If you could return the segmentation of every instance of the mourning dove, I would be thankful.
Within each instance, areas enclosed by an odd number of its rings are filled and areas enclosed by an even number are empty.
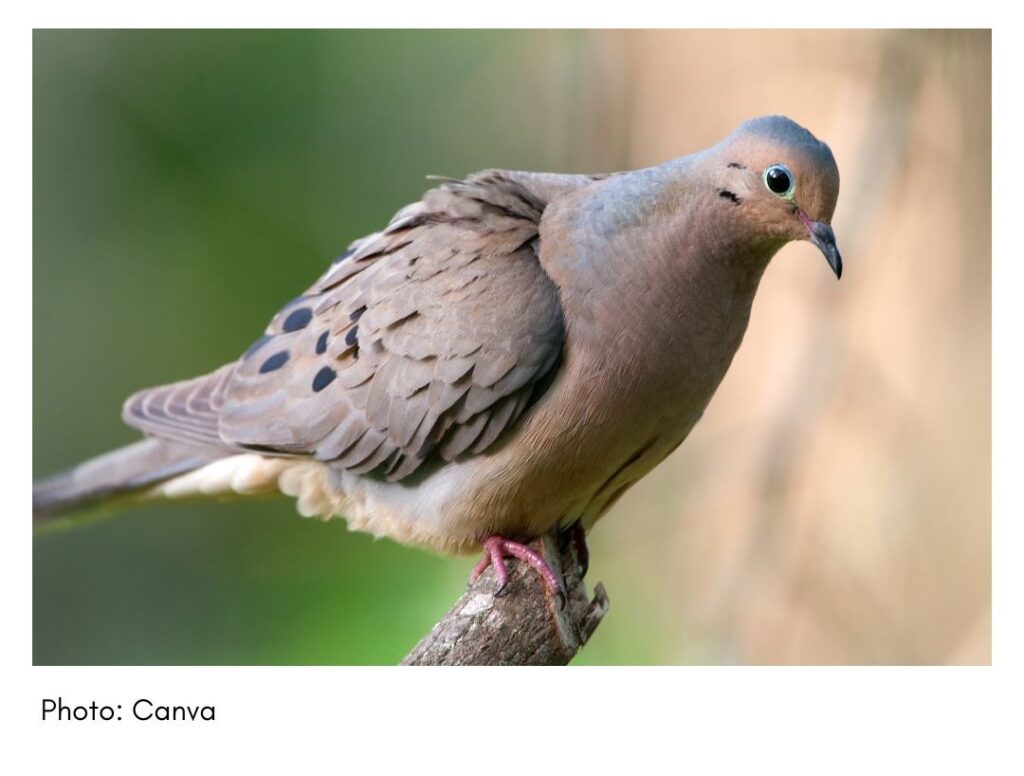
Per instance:
[[[712,148],[642,170],[593,176],[487,170],[462,180],[444,179],[417,202],[400,210],[384,230],[354,242],[306,292],[279,309],[262,336],[238,359],[205,376],[138,392],[124,404],[123,420],[146,434],[147,439],[90,461],[34,487],[34,511],[42,517],[114,497],[141,499],[281,493],[295,497],[302,516],[345,517],[351,527],[444,554],[485,550],[477,574],[490,562],[503,581],[506,555],[527,560],[553,588],[559,581],[524,542],[556,529],[589,529],[624,492],[679,446],[701,416],[741,343],[761,275],[772,256],[790,240],[808,240],[820,248],[838,278],[843,267],[830,223],[838,195],[839,173],[829,148],[787,117],[773,116],[749,120]]]

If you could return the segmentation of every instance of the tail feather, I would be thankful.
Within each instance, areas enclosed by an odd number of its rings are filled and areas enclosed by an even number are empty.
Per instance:
[[[191,471],[226,455],[226,451],[154,438],[149,438],[115,450],[87,461],[65,472],[33,484],[33,518],[38,521],[97,504],[119,496],[130,496],[168,479]]]

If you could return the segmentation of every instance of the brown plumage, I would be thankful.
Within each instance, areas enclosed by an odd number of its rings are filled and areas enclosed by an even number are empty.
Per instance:
[[[841,266],[829,223],[838,193],[838,174],[828,148],[786,118],[770,117],[746,123],[717,147],[649,169],[603,177],[488,171],[460,180],[445,179],[417,202],[400,210],[383,231],[355,242],[310,289],[277,312],[262,337],[241,358],[204,377],[142,391],[125,402],[124,420],[189,459],[177,467],[129,472],[120,491],[145,497],[278,491],[297,496],[302,514],[347,517],[352,526],[442,551],[470,551],[492,534],[524,538],[579,520],[590,526],[626,489],[682,442],[711,398],[741,340],[760,275],[772,255],[789,239],[810,239],[820,246],[838,274]],[[122,456],[108,459],[101,492],[80,468],[36,490],[37,512],[44,514],[76,505],[75,494],[110,494]]]

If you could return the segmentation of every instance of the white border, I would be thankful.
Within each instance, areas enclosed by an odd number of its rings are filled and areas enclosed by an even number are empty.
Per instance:
[[[1011,14],[984,3],[930,3],[927,19],[917,7],[859,1],[857,19],[841,18],[820,2],[789,5],[742,0],[701,8],[636,1],[603,9],[587,4],[461,2],[443,11],[437,4],[392,2],[372,7],[322,3],[221,6],[208,2],[178,2],[153,9],[138,3],[52,3],[26,10],[3,27],[6,175],[3,190],[7,347],[16,350],[2,384],[6,420],[4,482],[10,505],[1,573],[7,626],[0,648],[4,673],[0,708],[6,765],[20,762],[10,773],[176,773],[295,772],[315,767],[385,771],[551,772],[560,763],[584,773],[611,770],[705,773],[761,772],[868,773],[1020,773],[1020,711],[1022,517],[1020,441],[1022,437],[1021,294],[1024,290],[1018,220],[1021,186],[1014,151],[1023,137],[1019,97],[1022,47]],[[31,434],[31,343],[26,334],[31,315],[31,33],[32,26],[530,26],[722,26],[740,19],[747,26],[993,26],[994,94],[994,640],[994,668],[678,669],[464,670],[331,669],[31,668],[30,533],[27,516]],[[117,702],[143,696],[217,702],[219,720],[212,725],[84,724],[39,723],[40,698],[52,694]]]

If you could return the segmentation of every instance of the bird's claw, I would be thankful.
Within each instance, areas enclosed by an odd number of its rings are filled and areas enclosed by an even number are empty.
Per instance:
[[[483,556],[471,572],[470,583],[474,583],[489,566],[493,566],[498,584],[495,595],[500,594],[506,587],[508,580],[508,573],[505,561],[505,557],[514,557],[527,563],[536,571],[555,600],[559,610],[565,606],[566,592],[564,582],[552,569],[543,556],[525,544],[497,536],[491,536],[483,542]]]

